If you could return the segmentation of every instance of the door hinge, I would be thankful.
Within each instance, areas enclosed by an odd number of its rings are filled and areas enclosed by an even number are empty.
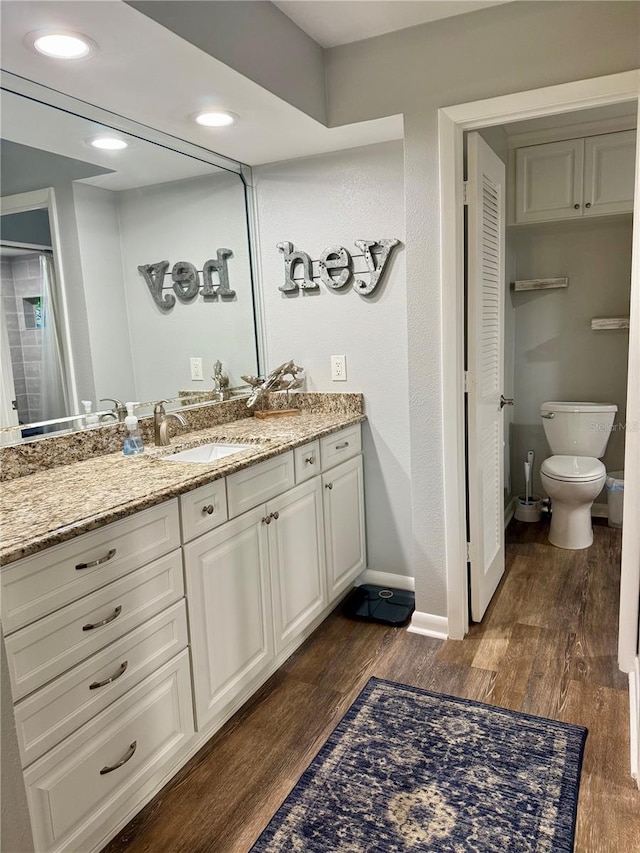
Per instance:
[[[469,202],[469,181],[464,179],[463,184],[463,204],[468,206]]]
[[[464,392],[467,393],[470,391],[471,381],[471,376],[470,372],[465,370],[464,373]]]
[[[471,543],[467,541],[466,546],[466,561],[468,564],[471,560]]]

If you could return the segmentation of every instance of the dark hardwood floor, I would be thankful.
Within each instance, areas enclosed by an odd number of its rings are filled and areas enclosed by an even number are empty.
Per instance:
[[[640,850],[640,793],[629,774],[629,717],[627,677],[617,669],[616,656],[621,531],[596,524],[594,545],[588,550],[569,552],[548,545],[545,526],[512,522],[507,534],[507,572],[482,624],[474,625],[463,641],[441,641],[374,624],[350,621],[336,611],[225,727],[215,736],[103,851],[110,853],[246,853],[370,675],[587,726],[589,730],[582,773],[575,850],[579,853],[628,853]]]

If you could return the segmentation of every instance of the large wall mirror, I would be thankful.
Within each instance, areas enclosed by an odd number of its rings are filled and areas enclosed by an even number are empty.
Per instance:
[[[214,364],[220,361],[230,389],[241,390],[243,374],[259,374],[255,301],[252,281],[246,178],[250,171],[237,163],[5,73],[2,82],[1,235],[2,341],[2,396],[0,410],[0,437],[4,445],[57,431],[86,427],[84,400],[103,424],[118,416],[113,400],[146,404],[165,398],[181,403],[189,393],[194,401],[215,391]],[[100,137],[128,143],[118,150],[93,147],[91,142]]]

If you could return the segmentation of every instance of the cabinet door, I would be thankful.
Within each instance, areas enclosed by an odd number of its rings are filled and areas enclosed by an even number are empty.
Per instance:
[[[322,476],[325,525],[325,538],[329,601],[333,600],[349,586],[366,565],[362,456],[357,456],[328,471]]]
[[[268,565],[267,525],[263,523],[265,506],[257,508],[188,544],[184,548],[197,726],[199,731],[251,685],[273,658],[273,632]]]
[[[581,215],[583,196],[582,192],[583,180],[584,142],[581,138],[520,148],[516,152],[516,223],[522,223],[573,218]]]
[[[327,602],[323,528],[321,477],[315,477],[267,504],[267,512],[270,518],[269,531],[269,550],[271,571],[276,650],[277,654],[299,635],[323,610]]]
[[[585,143],[584,215],[589,216],[629,212],[633,212],[636,135],[634,130],[588,137]]]

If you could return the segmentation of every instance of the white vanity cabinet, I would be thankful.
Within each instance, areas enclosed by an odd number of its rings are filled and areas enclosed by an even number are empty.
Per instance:
[[[252,508],[213,531],[184,546],[186,586],[189,604],[197,729],[202,730],[260,683],[272,663],[326,608],[326,594],[321,485],[318,476]],[[293,471],[292,453],[287,453],[226,478],[229,497],[239,491],[242,505],[251,505],[263,495],[279,490],[284,470]]]
[[[516,149],[515,157],[516,169],[515,219],[516,224],[633,212],[636,132],[631,130],[574,139],[539,144]]]
[[[190,626],[197,730],[202,731],[220,724],[292,653],[365,567],[364,511],[360,425],[352,426],[227,477],[228,522],[184,545],[184,560]]]
[[[14,715],[36,850],[44,852],[98,849],[167,774],[194,734],[186,613],[177,503],[175,499],[4,567],[1,574],[3,627],[14,703]]]
[[[333,601],[351,585],[355,579],[366,567],[366,550],[365,539],[362,456],[358,455],[330,470],[322,476],[324,500],[325,537],[329,600]]]
[[[252,465],[158,505],[2,568],[2,613],[17,734],[36,849],[41,853],[95,853],[139,810],[290,655],[318,625],[366,565],[360,424]]]
[[[273,629],[271,611],[267,537],[266,528],[263,524],[264,508],[259,507],[184,546],[185,572],[189,611],[193,681],[197,727],[200,731],[257,680],[274,656]]]

